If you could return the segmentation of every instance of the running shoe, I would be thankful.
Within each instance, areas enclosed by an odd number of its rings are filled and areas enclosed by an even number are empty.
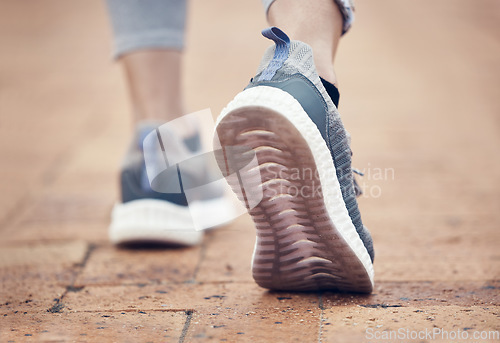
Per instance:
[[[356,197],[357,192],[351,167],[351,153],[348,136],[336,107],[325,86],[336,88],[319,77],[315,68],[311,46],[299,41],[292,41],[279,28],[271,27],[261,33],[275,42],[266,52],[257,73],[248,86],[231,101],[217,119],[215,148],[219,167],[238,197],[247,208],[256,226],[257,235],[252,264],[253,279],[261,286],[268,289],[294,291],[332,290],[350,292],[370,293],[373,289],[373,248],[371,236],[362,223]],[[245,170],[238,166],[245,163],[247,150],[256,155],[259,167]],[[262,199],[254,206],[250,205],[255,194],[263,194]],[[228,153],[239,150],[244,152],[240,154]]]
[[[190,246],[200,244],[204,233],[203,229],[220,225],[231,219],[223,220],[214,214],[219,212],[228,213],[231,209],[221,188],[210,183],[209,177],[213,178],[206,162],[210,160],[202,153],[199,133],[183,139],[165,125],[147,124],[139,126],[135,137],[124,159],[120,174],[121,202],[116,204],[113,208],[109,233],[111,242],[118,245],[155,244]],[[195,190],[188,193],[191,187]],[[201,225],[200,218],[204,221]],[[197,191],[196,187],[202,190]]]

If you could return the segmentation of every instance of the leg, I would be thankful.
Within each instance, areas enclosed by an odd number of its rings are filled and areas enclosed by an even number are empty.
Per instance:
[[[172,0],[168,1],[160,0],[107,0],[110,15],[113,26],[115,45],[115,56],[123,65],[127,79],[132,107],[134,123],[137,125],[142,122],[163,122],[174,119],[184,113],[182,94],[181,72],[182,62],[182,51],[184,43],[184,31],[186,11],[186,5],[184,0]]]
[[[334,58],[340,38],[342,34],[343,24],[343,18],[337,4],[332,0],[307,1],[285,0],[277,0],[270,7],[268,13],[268,21],[270,25],[278,27],[287,33],[293,39],[302,41],[310,45],[314,52],[314,60],[319,76],[333,84],[337,83],[333,67]]]
[[[132,106],[134,122],[137,124],[144,121],[157,121],[166,122],[184,114],[181,85],[181,74],[182,52],[174,50],[145,50],[127,54],[120,58],[125,70]]]
[[[341,35],[349,29],[353,20],[353,15],[350,0],[322,0],[306,2],[302,1],[286,0],[262,0],[267,14],[268,21],[271,25],[280,27],[294,39],[302,41],[310,45],[314,52],[314,59],[319,75],[325,80],[333,84],[337,82],[333,66],[334,58]]]
[[[155,147],[163,142],[157,135],[157,127],[184,114],[181,86],[181,69],[186,7],[185,0],[107,0],[114,34],[115,56],[123,65],[130,94],[135,130],[130,147],[124,159],[120,174],[121,196],[122,202],[115,205],[110,226],[110,239],[117,244],[135,244],[143,242],[152,242],[170,244],[193,245],[199,243],[203,235],[201,231],[196,231],[190,215],[185,194],[175,187],[180,184],[178,169],[165,167],[165,160],[153,160],[153,170],[158,173],[162,173],[164,184],[170,185],[169,192],[152,188],[146,164],[146,158],[143,143],[146,137],[153,137],[150,146]],[[199,149],[196,135],[190,133],[197,131],[193,125],[190,132],[182,127],[177,127],[171,132],[162,131],[166,140],[165,144],[178,155],[189,154],[188,149]],[[153,151],[152,156],[159,156]],[[184,173],[191,172],[183,169]]]

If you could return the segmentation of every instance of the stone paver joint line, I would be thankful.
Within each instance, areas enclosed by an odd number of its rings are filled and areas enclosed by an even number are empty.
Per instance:
[[[186,320],[184,326],[182,330],[181,336],[179,338],[179,343],[183,343],[185,339],[189,329],[192,318],[194,311],[192,310],[187,310],[186,312],[185,310],[186,316]]]
[[[320,314],[318,330],[318,343],[321,343],[322,341],[324,316],[324,308],[323,295],[321,292],[318,296],[318,307],[320,310]]]

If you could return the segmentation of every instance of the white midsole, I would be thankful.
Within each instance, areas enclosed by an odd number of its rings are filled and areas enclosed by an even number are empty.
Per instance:
[[[122,203],[116,203],[113,209],[109,233],[110,241],[115,244],[138,241],[155,241],[188,245],[195,245],[201,242],[203,235],[203,229],[222,225],[234,219],[236,215],[231,211],[234,207],[230,199],[224,196],[209,200],[192,202],[188,207],[175,204],[167,201],[152,199],[143,199]]]
[[[138,241],[154,241],[178,244],[191,245],[199,244],[203,236],[203,231],[196,231],[189,210],[186,206],[177,205],[166,201],[151,199],[142,199],[124,203],[116,203],[113,209],[109,234],[111,242],[115,244]]]
[[[216,127],[227,116],[234,111],[244,108],[265,108],[278,113],[287,119],[295,126],[307,143],[312,153],[318,172],[323,192],[323,198],[327,212],[331,219],[335,218],[334,224],[339,233],[362,263],[368,275],[373,286],[374,271],[371,259],[351,220],[343,199],[338,179],[332,176],[336,175],[336,169],[329,150],[317,127],[304,110],[298,101],[288,93],[278,88],[266,86],[257,86],[243,91],[236,96],[223,110],[216,122]]]

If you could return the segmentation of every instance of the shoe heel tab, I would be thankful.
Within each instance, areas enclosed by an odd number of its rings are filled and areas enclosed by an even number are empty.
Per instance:
[[[262,31],[262,35],[267,38],[274,41],[277,45],[282,44],[289,45],[290,43],[290,38],[280,29],[276,27],[270,27],[263,30]]]
[[[257,81],[269,81],[276,74],[277,70],[281,68],[286,60],[289,56],[290,48],[290,39],[283,31],[276,27],[270,27],[262,30],[262,35],[270,40],[274,41],[275,45],[274,57],[272,59],[260,76]]]

